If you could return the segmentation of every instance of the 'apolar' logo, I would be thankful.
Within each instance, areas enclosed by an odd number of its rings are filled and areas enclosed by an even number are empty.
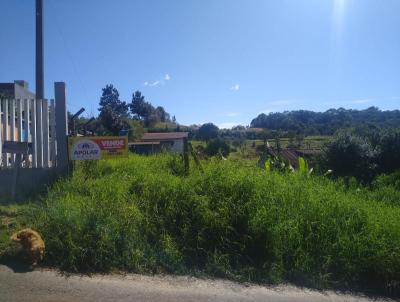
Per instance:
[[[101,152],[100,148],[95,142],[88,140],[84,140],[76,143],[72,146],[72,154],[73,160],[93,160],[100,159],[101,157]]]

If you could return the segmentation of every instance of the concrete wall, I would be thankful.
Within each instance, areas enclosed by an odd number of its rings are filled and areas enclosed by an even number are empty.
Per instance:
[[[17,180],[16,200],[26,200],[34,196],[39,193],[45,192],[48,186],[52,184],[57,178],[56,168],[23,168],[19,170],[19,174]],[[13,169],[4,169],[0,171],[0,202],[7,202],[11,201],[11,196],[14,179],[14,173]]]

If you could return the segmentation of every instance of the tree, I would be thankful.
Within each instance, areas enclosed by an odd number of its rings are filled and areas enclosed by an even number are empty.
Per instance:
[[[144,96],[142,95],[140,91],[136,91],[132,96],[132,100],[129,105],[131,112],[136,119],[143,121],[146,127],[150,127],[154,126],[158,122],[170,122],[170,115],[161,105],[156,108],[149,102],[146,101]]]
[[[209,141],[207,144],[205,151],[208,156],[215,156],[220,154],[226,157],[229,155],[230,151],[230,147],[229,145],[226,141],[219,138]]]
[[[263,145],[262,149],[265,150],[268,146],[268,139],[272,137],[272,133],[268,131],[265,129],[264,129],[258,134],[258,138],[263,140]]]
[[[170,120],[170,116],[165,110],[162,106],[158,106],[155,110],[155,112],[161,122],[169,122]]]
[[[379,168],[381,173],[391,173],[395,171],[400,169],[400,131],[399,130],[395,131],[386,131],[382,136],[380,144],[380,153],[378,159]]]
[[[131,112],[134,116],[140,120],[146,121],[155,110],[153,106],[148,102],[145,101],[145,97],[142,95],[140,91],[136,91],[132,96],[132,101],[130,105],[129,105]]]
[[[247,129],[242,125],[238,125],[231,128],[233,129],[230,130],[235,131],[244,131]]]
[[[127,120],[129,116],[128,113],[128,108],[127,104],[119,99],[119,91],[111,85],[111,84],[102,89],[102,95],[100,99],[99,106],[100,106],[98,110],[100,111],[99,118],[102,124],[106,130],[112,134],[117,135],[119,132],[121,130],[129,127]]]
[[[323,153],[323,165],[326,170],[330,169],[333,170],[334,175],[342,177],[352,176],[363,182],[367,183],[371,181],[375,175],[377,170],[376,161],[377,152],[374,149],[368,140],[346,131],[338,134],[334,139],[334,140],[327,145]]]
[[[241,136],[235,137],[236,138],[232,141],[232,145],[237,148],[239,148],[240,154],[241,152],[242,157],[244,157],[246,153],[246,139],[244,135],[239,135]],[[255,143],[254,141],[253,143]],[[255,145],[254,146],[255,148]]]
[[[158,115],[157,116],[156,112],[152,112],[145,120],[144,122],[146,127],[153,127],[157,124],[156,123],[160,121],[160,119]]]
[[[332,135],[338,130],[344,128],[353,128],[362,125],[369,127],[387,128],[400,127],[400,110],[386,111],[382,111],[375,107],[371,107],[364,110],[349,110],[342,108],[334,109],[330,109],[324,112],[316,112],[303,110],[293,111],[287,111],[280,113],[261,114],[251,121],[251,127],[256,128],[263,128],[273,130],[279,130],[287,132],[292,131],[297,134],[308,135]]]
[[[199,139],[201,139],[207,141],[211,139],[216,138],[218,135],[219,128],[215,125],[212,123],[206,123],[201,126],[198,131],[198,135]]]
[[[128,139],[131,143],[131,141],[135,141],[139,139],[143,136],[144,132],[144,130],[143,126],[141,122],[137,120],[130,119],[128,122],[130,126],[130,129],[128,133]]]

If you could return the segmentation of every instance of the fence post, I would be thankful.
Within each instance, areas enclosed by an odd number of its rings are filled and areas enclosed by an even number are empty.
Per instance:
[[[33,169],[38,167],[37,160],[37,138],[36,117],[37,119],[36,112],[36,100],[32,98],[31,103],[30,109],[31,115],[31,131],[32,153],[32,165]]]
[[[30,102],[28,99],[24,99],[24,110],[23,114],[24,122],[24,133],[25,131],[22,141],[24,141],[29,142],[31,134],[30,131]]]
[[[188,176],[189,174],[189,152],[188,139],[189,138],[185,137],[183,139],[183,151],[184,167],[185,175]]]
[[[8,140],[8,100],[4,100],[2,101],[3,109],[3,142],[7,140]],[[7,153],[3,153],[3,167],[7,168],[8,166],[8,155]]]
[[[43,167],[48,168],[49,166],[49,115],[48,100],[43,100],[42,109],[43,125],[42,123],[43,129]]]
[[[23,140],[23,119],[22,115],[23,107],[23,101],[25,100],[19,99],[17,103],[17,141],[22,142]]]
[[[24,141],[29,142],[30,140],[31,135],[30,128],[30,100],[28,99],[24,99],[23,117],[24,121],[23,126],[24,132],[21,141]],[[27,156],[28,160],[24,163],[25,167],[29,167],[30,164],[29,163],[32,158],[31,156]]]
[[[9,140],[11,141],[15,141],[15,102],[17,102],[17,100],[13,99],[11,100],[10,101],[10,136]],[[14,166],[15,158],[15,154],[10,154],[11,158],[11,166]]]
[[[64,82],[55,82],[54,86],[55,90],[55,108],[56,130],[57,152],[57,169],[61,172],[67,172],[68,168],[68,144],[67,140],[68,132],[67,116],[66,95],[66,86]]]
[[[50,155],[51,165],[52,167],[56,167],[56,132],[55,113],[55,103],[53,98],[50,102],[50,113],[49,111],[50,119],[50,131],[51,129],[50,136],[51,137],[50,144]]]
[[[37,145],[36,143],[37,159],[37,166],[41,168],[42,166],[43,168],[43,119],[42,108],[43,100],[41,99],[37,99],[36,102],[36,139]]]
[[[0,98],[0,168],[1,168],[3,163],[2,162],[2,149],[3,141],[3,137],[2,128],[3,130],[2,121],[2,103]]]

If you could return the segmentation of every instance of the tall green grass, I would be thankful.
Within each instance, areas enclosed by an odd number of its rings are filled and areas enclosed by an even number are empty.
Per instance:
[[[168,154],[150,157],[133,156],[126,160],[117,162],[111,161],[92,162],[79,165],[72,178],[60,181],[52,187],[41,209],[36,213],[35,226],[44,236],[46,243],[46,261],[67,270],[88,272],[118,270],[138,272],[163,272],[180,273],[201,272],[210,275],[237,279],[276,283],[288,281],[303,285],[322,288],[349,288],[386,294],[398,294],[400,290],[400,206],[390,198],[379,198],[378,192],[371,192],[366,189],[352,190],[339,183],[321,177],[296,174],[281,174],[245,166],[238,162],[211,160],[203,163],[203,172],[192,165],[190,177],[181,176],[183,170],[178,161]]]

